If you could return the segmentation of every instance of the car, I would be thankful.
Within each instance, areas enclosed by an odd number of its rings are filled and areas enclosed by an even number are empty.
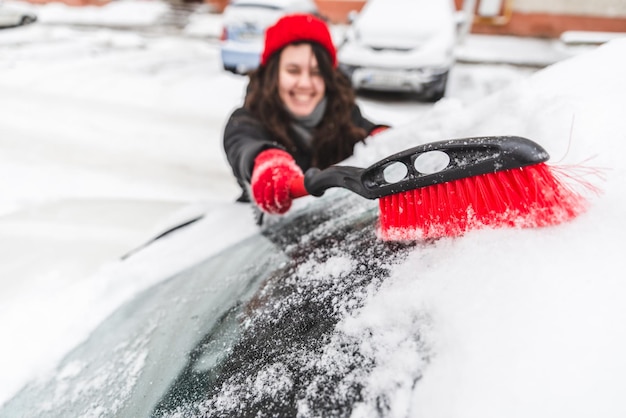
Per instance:
[[[224,69],[237,74],[244,74],[258,67],[263,47],[265,29],[270,26],[285,14],[296,13],[309,13],[319,15],[315,2],[311,0],[232,0],[224,10],[223,15],[223,27],[220,42],[220,54]]]
[[[388,276],[394,260],[401,260],[413,246],[399,243],[386,243],[376,239],[377,204],[345,191],[338,190],[312,202],[302,209],[239,243],[149,288],[122,306],[93,331],[89,338],[67,355],[52,374],[31,382],[0,408],[0,416],[66,417],[77,416],[151,417],[242,416],[296,416],[296,411],[315,411],[321,415],[347,416],[361,398],[361,382],[354,376],[361,371],[365,376],[373,365],[359,350],[360,340],[335,341],[335,326],[346,314],[359,309],[371,286],[379,286]],[[330,355],[342,362],[341,367],[327,361]]]
[[[341,69],[350,79],[356,90],[363,90],[418,93],[427,101],[436,101],[444,96],[449,73],[455,61],[454,50],[463,13],[456,11],[453,1],[449,0],[434,1],[428,0],[369,0],[360,12],[352,14],[351,23],[338,50],[338,60]]]
[[[0,28],[7,28],[16,27],[33,23],[37,20],[37,16],[35,14],[28,12],[0,6]]]

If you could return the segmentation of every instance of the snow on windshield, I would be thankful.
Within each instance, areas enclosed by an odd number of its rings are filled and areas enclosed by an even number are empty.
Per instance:
[[[230,350],[229,355],[212,373],[214,381],[206,387],[189,388],[172,410],[163,405],[155,415],[170,417],[205,415],[212,416],[230,416],[240,414],[279,414],[293,416],[318,416],[321,411],[332,416],[347,416],[362,399],[362,388],[370,380],[369,372],[374,365],[370,350],[365,349],[363,335],[349,333],[349,325],[343,325],[344,331],[335,329],[337,323],[362,307],[368,296],[376,291],[388,276],[392,265],[405,257],[412,245],[384,243],[375,239],[375,214],[371,205],[350,194],[345,193],[325,203],[316,202],[317,207],[324,206],[328,212],[322,215],[312,212],[296,215],[291,225],[277,224],[279,229],[268,229],[264,235],[285,250],[289,259],[277,269],[237,314],[238,320],[242,324],[240,338]],[[404,349],[411,349],[412,364],[420,368],[426,361],[415,361],[420,355],[419,333],[412,334],[412,344],[403,344]],[[377,394],[378,401],[387,402],[389,394]],[[355,222],[360,222],[360,228],[355,228]],[[318,219],[310,221],[313,213]]]

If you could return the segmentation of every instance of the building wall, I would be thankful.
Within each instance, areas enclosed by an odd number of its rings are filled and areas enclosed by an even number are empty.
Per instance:
[[[471,32],[475,33],[558,38],[563,32],[574,31],[626,32],[626,0],[478,0],[474,0],[476,15],[473,22]],[[485,16],[480,15],[481,6],[497,3],[501,6],[495,15]],[[458,9],[463,8],[464,0],[455,0]],[[493,6],[486,9],[494,9]]]
[[[584,15],[602,17],[626,17],[626,0],[552,0],[548,1],[544,0],[515,0],[513,6],[514,10],[523,13],[538,13],[559,14]]]
[[[557,38],[564,32],[574,30],[587,31],[626,32],[626,0],[475,0],[476,4],[475,11],[480,10],[481,2],[486,2],[487,9],[500,8],[498,16],[484,17],[476,16],[472,28],[473,33],[495,34]],[[359,11],[367,1],[364,0],[315,0],[322,14],[329,18],[332,23],[347,23],[347,15],[352,10]],[[463,9],[465,0],[455,0],[456,5],[459,10]]]
[[[346,23],[348,14],[352,11],[360,11],[367,1],[363,0],[315,0],[315,2],[322,15],[329,19],[330,22],[335,23]]]
[[[488,21],[479,19],[475,20],[471,32],[481,34],[492,34],[550,38],[559,38],[564,32],[571,31],[614,32],[626,32],[626,18],[610,18],[582,15],[578,15],[535,13],[527,13],[513,12],[505,23],[492,24]]]
[[[212,6],[215,11],[221,13],[229,2],[229,0],[204,0],[203,2]]]

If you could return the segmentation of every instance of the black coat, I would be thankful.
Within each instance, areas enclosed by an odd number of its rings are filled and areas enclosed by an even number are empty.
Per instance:
[[[272,139],[269,133],[253,115],[244,108],[238,108],[230,116],[224,131],[224,149],[229,163],[238,182],[242,188],[243,194],[239,200],[247,201],[246,184],[250,182],[255,158],[261,151],[271,148],[284,148]],[[304,172],[311,167],[312,154],[306,146],[297,147],[297,153],[292,153],[296,162]],[[352,120],[355,125],[364,129],[368,134],[377,127],[382,125],[376,125],[362,116],[359,107],[355,106],[352,112]],[[295,132],[290,131],[293,141],[297,146],[300,142]]]

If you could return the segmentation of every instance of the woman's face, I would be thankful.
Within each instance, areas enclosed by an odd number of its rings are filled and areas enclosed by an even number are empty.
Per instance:
[[[286,46],[282,51],[280,57],[278,75],[278,92],[280,98],[290,112],[297,116],[306,116],[312,113],[316,106],[323,98],[325,94],[325,83],[318,67],[317,60],[310,44],[304,42],[303,44],[291,45]]]

